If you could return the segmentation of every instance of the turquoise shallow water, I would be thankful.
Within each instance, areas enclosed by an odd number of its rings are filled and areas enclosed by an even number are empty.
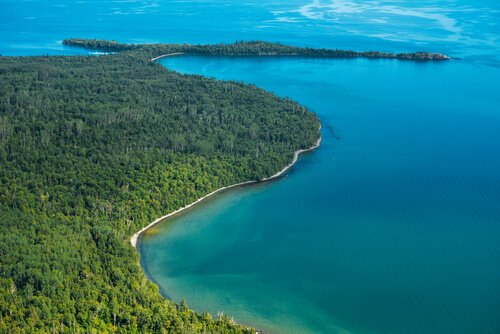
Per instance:
[[[279,1],[244,1],[201,0],[193,1],[0,0],[0,55],[87,54],[85,50],[65,48],[59,42],[68,37],[106,38],[129,42],[179,42],[206,43],[256,39],[279,41],[296,45],[398,51],[425,50],[445,52],[462,59],[443,63],[416,63],[385,60],[328,60],[288,58],[222,58],[180,57],[164,59],[162,64],[177,71],[245,81],[297,100],[321,116],[324,142],[318,150],[305,156],[285,177],[275,182],[233,190],[216,197],[172,221],[155,227],[157,234],[146,236],[140,243],[141,261],[149,276],[157,282],[165,294],[176,300],[183,298],[196,310],[228,313],[240,321],[277,333],[299,332],[406,333],[500,333],[500,153],[500,5],[494,0],[382,1],[319,0]]]

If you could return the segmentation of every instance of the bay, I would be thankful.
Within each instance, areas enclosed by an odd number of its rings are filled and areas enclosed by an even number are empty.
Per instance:
[[[251,82],[284,96],[291,96],[309,107],[320,116],[323,126],[323,144],[318,150],[304,157],[285,178],[275,182],[229,192],[157,228],[141,242],[142,263],[151,277],[175,300],[185,298],[192,307],[214,313],[223,311],[246,323],[255,324],[270,332],[439,333],[473,332],[493,333],[498,330],[500,231],[500,182],[499,103],[493,83],[499,73],[487,67],[473,67],[458,61],[443,63],[418,63],[387,60],[340,60],[253,58],[215,58],[188,56],[163,59],[164,66],[183,72]]]

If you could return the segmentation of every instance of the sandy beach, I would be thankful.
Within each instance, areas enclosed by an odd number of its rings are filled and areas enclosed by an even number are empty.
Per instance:
[[[185,53],[179,52],[177,53],[173,53],[165,54],[155,57],[149,60],[151,61],[155,61],[162,58],[166,57],[182,55]]]

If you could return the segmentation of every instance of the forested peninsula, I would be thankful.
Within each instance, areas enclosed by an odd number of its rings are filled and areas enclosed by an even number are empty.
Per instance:
[[[116,48],[98,47],[114,54],[95,56],[0,57],[0,333],[157,333],[166,332],[189,333],[249,333],[255,330],[238,324],[223,315],[214,316],[194,312],[184,303],[178,304],[161,296],[156,286],[148,280],[139,264],[139,256],[128,241],[132,235],[158,217],[188,204],[221,187],[249,180],[260,180],[276,173],[292,160],[294,151],[312,146],[320,136],[318,118],[302,106],[288,99],[281,98],[250,85],[179,74],[149,60],[159,53],[153,49],[120,45]],[[170,52],[160,47],[158,52]]]
[[[176,73],[151,60],[166,54],[190,54],[236,56],[295,56],[341,58],[359,57],[433,61],[450,59],[446,55],[423,52],[399,54],[303,48],[256,41],[214,45],[160,44],[137,45],[97,40],[69,39],[64,44],[111,53],[99,56],[0,57],[0,333],[155,333],[166,332],[189,333],[253,333],[254,329],[238,324],[226,316],[195,313],[183,302],[179,304],[161,296],[157,286],[148,280],[140,266],[138,254],[129,243],[129,238],[158,217],[181,208],[222,187],[251,180],[262,180],[277,173],[293,159],[295,151],[312,147],[320,136],[318,118],[304,107],[288,99],[280,98],[254,86],[236,82],[227,82]]]
[[[113,52],[128,51],[148,57],[152,59],[165,54],[175,54],[179,53],[200,55],[221,56],[295,56],[319,58],[358,58],[383,59],[392,59],[422,61],[437,61],[450,60],[449,56],[439,53],[426,52],[396,53],[390,53],[375,51],[358,52],[350,50],[328,49],[322,48],[318,49],[314,48],[289,46],[278,43],[273,43],[261,41],[249,41],[237,42],[230,44],[212,44],[202,45],[180,44],[125,44],[114,41],[72,38],[63,41],[63,45],[79,47],[108,52]]]

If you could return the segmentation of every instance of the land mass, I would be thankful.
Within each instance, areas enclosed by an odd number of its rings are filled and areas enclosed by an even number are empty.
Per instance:
[[[168,300],[161,296],[156,285],[148,280],[139,264],[139,255],[128,242],[132,235],[158,217],[181,208],[218,189],[237,183],[265,179],[276,174],[292,161],[297,150],[310,148],[320,137],[318,117],[291,99],[280,98],[252,85],[178,74],[151,60],[147,52],[128,49],[99,57],[85,56],[0,57],[0,238],[0,333],[114,333],[168,333],[255,333],[254,329],[236,323],[226,316],[193,312],[186,304]]]
[[[352,58],[391,59],[422,61],[440,61],[449,60],[450,56],[440,53],[424,52],[394,53],[390,53],[375,51],[370,51],[358,52],[350,50],[346,50],[302,47],[289,46],[278,43],[259,41],[236,42],[231,44],[214,44],[202,45],[180,44],[125,44],[115,41],[111,41],[91,39],[72,38],[63,40],[64,45],[84,48],[108,52],[113,52],[130,51],[139,54],[145,54],[151,59],[167,54],[188,54],[218,56],[293,56],[327,58]]]

